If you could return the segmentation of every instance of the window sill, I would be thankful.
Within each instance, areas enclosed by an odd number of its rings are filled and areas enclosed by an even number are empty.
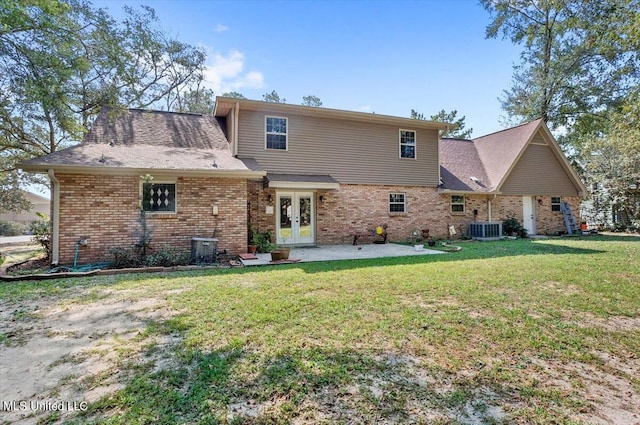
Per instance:
[[[389,213],[388,213],[390,217],[402,216],[406,216],[410,215],[406,212],[391,212]]]
[[[466,212],[451,212],[451,215],[456,216],[465,216],[466,214]]]
[[[148,218],[170,219],[176,218],[178,213],[174,212],[146,212],[145,215]]]

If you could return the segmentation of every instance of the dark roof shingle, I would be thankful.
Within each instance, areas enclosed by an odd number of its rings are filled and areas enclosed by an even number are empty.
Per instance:
[[[106,108],[101,111],[81,144],[38,158],[27,161],[22,165],[31,170],[60,167],[124,168],[131,169],[208,171],[259,171],[253,161],[244,162],[232,156],[225,132],[224,121],[211,116],[204,115],[130,109],[121,112]]]

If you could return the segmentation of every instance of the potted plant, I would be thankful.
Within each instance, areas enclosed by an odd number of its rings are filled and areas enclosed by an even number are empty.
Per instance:
[[[287,260],[289,258],[290,252],[290,247],[288,246],[281,246],[277,247],[271,252],[272,260],[273,261]],[[286,237],[283,241],[286,245]]]
[[[248,244],[248,252],[254,255],[257,251],[257,245],[256,240],[258,237],[258,231],[253,227],[251,227],[250,232],[250,234]]]
[[[253,245],[256,247],[256,252],[261,253],[266,253],[270,252],[274,249],[274,245],[271,242],[271,235],[269,231],[261,232],[256,229],[252,227],[251,232],[250,246]]]

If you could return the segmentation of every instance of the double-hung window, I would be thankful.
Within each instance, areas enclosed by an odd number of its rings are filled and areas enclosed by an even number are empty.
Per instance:
[[[551,197],[551,211],[556,212],[560,212],[561,210],[561,197]]]
[[[149,183],[142,183],[142,208],[144,212],[176,213],[176,183]]]
[[[407,213],[406,204],[406,197],[404,193],[389,193],[389,213]]]
[[[464,213],[465,211],[465,196],[463,195],[452,195],[451,198],[451,212],[454,213]]]
[[[266,149],[283,150],[287,150],[288,128],[287,118],[283,117],[277,117],[267,116],[265,120],[265,143]]]
[[[412,130],[400,130],[399,135],[399,140],[400,158],[416,159],[416,132]]]

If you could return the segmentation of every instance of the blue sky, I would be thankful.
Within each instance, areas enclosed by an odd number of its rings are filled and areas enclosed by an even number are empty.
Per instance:
[[[208,53],[207,84],[218,94],[228,91],[237,91],[252,99],[262,99],[263,94],[274,90],[289,103],[300,104],[304,95],[317,95],[326,107],[408,117],[412,108],[428,116],[441,110],[458,110],[458,115],[466,115],[467,127],[472,127],[474,137],[502,129],[503,115],[498,98],[510,85],[513,64],[518,62],[520,48],[505,40],[485,39],[485,29],[491,17],[475,0],[377,1],[373,0],[277,1],[135,0],[95,0],[94,5],[107,8],[114,17],[120,17],[123,4],[135,7],[144,4],[154,8],[163,27],[179,40],[203,47]]]

